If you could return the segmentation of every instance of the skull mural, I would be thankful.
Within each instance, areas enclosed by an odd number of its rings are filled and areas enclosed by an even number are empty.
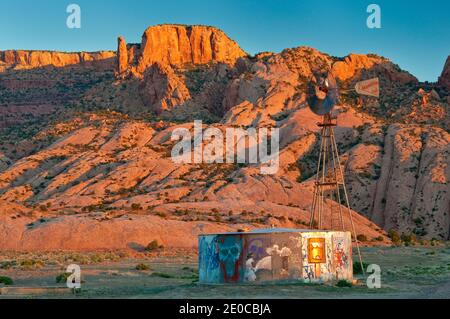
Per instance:
[[[239,269],[241,253],[242,251],[240,242],[237,242],[235,237],[225,236],[220,239],[221,243],[219,250],[219,256],[220,266],[223,273],[223,278],[225,282],[236,282],[240,277],[240,269]]]

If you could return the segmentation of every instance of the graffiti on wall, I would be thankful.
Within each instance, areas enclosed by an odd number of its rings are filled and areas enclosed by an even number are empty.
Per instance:
[[[284,279],[302,279],[308,281],[314,280],[327,281],[336,277],[345,278],[353,275],[348,270],[351,266],[351,237],[345,233],[338,233],[335,237],[329,232],[307,232],[249,233],[225,235],[224,234],[200,236],[199,243],[199,268],[201,282],[249,282]]]
[[[270,233],[266,234],[250,234],[244,237],[244,248],[246,252],[245,275],[247,281],[260,281],[282,279],[298,279],[301,275],[301,245],[298,240],[299,236],[292,236],[292,233]]]
[[[265,247],[264,254],[256,254],[254,249],[249,248],[249,251],[247,257],[245,275],[247,281],[256,281],[260,276],[265,278],[269,277],[276,278],[283,277],[287,278],[289,275],[289,270],[290,258],[292,254],[292,251],[289,247],[285,246],[280,247],[279,245],[275,244],[269,247]],[[255,243],[255,240],[251,240],[250,243]]]
[[[303,274],[302,276],[304,280],[309,281],[315,280],[324,281],[330,280],[333,275],[332,271],[332,265],[333,259],[332,257],[331,238],[328,232],[310,232],[302,234],[302,246],[303,268]]]
[[[242,241],[240,236],[221,236],[218,238],[219,248],[219,256],[220,268],[223,278],[222,278],[224,282],[235,282],[239,281],[242,277],[241,261],[242,249]]]
[[[337,277],[344,278],[351,276],[350,272],[352,271],[352,264],[351,249],[349,250],[348,248],[350,244],[351,239],[345,236],[333,235],[332,241],[333,245],[333,267]]]
[[[218,281],[220,276],[219,271],[218,244],[216,236],[202,236],[199,240],[199,249],[202,253],[199,254],[199,276],[201,281],[209,282]]]

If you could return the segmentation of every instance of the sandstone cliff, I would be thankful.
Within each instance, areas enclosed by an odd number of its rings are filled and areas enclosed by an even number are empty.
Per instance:
[[[172,68],[168,65],[163,65],[159,63],[155,63],[144,72],[144,81],[142,82],[140,90],[142,98],[146,105],[159,114],[164,110],[168,110],[176,106],[181,104],[190,98],[190,94],[182,79],[176,75]]]
[[[238,58],[248,55],[241,48],[222,31],[214,27],[202,26],[166,25],[158,25],[147,29],[142,36],[142,42],[140,46],[129,46],[125,51],[124,40],[119,38],[118,59],[120,62],[119,74],[123,74],[127,69],[141,75],[149,66],[156,62],[166,65],[179,66],[190,64],[200,65],[215,62],[230,64],[234,64]],[[131,56],[135,62],[125,65],[125,61],[129,60]]]
[[[402,70],[397,66],[385,58],[374,55],[350,54],[343,59],[343,61],[338,61],[333,64],[332,71],[336,78],[340,79],[342,82],[350,79],[354,80],[360,80],[364,74],[365,71],[371,70],[383,74],[385,80],[396,84],[417,83],[419,80],[407,72]]]
[[[0,64],[3,63],[5,67],[11,67],[17,69],[28,69],[49,66],[61,67],[86,63],[107,62],[108,66],[112,66],[112,59],[116,56],[115,52],[106,51],[92,52],[75,52],[71,53],[51,51],[37,51],[15,50],[9,50],[5,51],[0,51]]]
[[[127,71],[128,65],[128,50],[127,45],[123,37],[119,37],[118,40],[117,61],[117,70],[119,74],[123,74]]]

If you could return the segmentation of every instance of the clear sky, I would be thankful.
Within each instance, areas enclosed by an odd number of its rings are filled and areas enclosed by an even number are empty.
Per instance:
[[[11,49],[33,49],[71,51],[115,50],[117,35],[123,35],[128,42],[140,42],[143,31],[149,26],[162,23],[200,24],[217,26],[238,42],[243,49],[252,54],[263,51],[278,52],[285,48],[306,45],[336,56],[344,56],[351,52],[358,53],[376,53],[387,57],[422,80],[436,81],[450,52],[450,0],[428,0],[424,1],[402,0],[208,0],[17,0],[0,0],[0,50]],[[67,29],[67,17],[66,8],[71,2],[80,5],[82,12],[82,29]],[[381,29],[369,29],[366,25],[367,14],[366,9],[371,2],[381,6]]]

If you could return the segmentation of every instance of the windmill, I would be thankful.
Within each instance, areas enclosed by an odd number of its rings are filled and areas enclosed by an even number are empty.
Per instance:
[[[332,75],[330,73],[318,75],[310,85],[307,100],[309,107],[313,113],[322,116],[322,120],[318,125],[320,128],[320,145],[318,162],[314,185],[314,192],[313,199],[310,211],[310,228],[322,229],[325,227],[324,214],[325,205],[328,204],[330,208],[330,212],[329,225],[331,230],[345,230],[344,217],[343,219],[344,210],[347,210],[351,226],[352,237],[355,242],[362,271],[364,272],[363,264],[353,219],[353,214],[351,209],[343,172],[340,162],[339,152],[334,132],[334,127],[337,126],[337,117],[332,114],[333,109],[339,100],[339,91],[336,81]],[[353,90],[349,90],[340,93],[346,93],[350,91],[356,91],[357,94],[370,96],[379,98],[379,81],[377,77],[369,80],[358,82]],[[345,200],[345,209],[341,206],[342,200]],[[329,198],[328,202],[325,197]]]

